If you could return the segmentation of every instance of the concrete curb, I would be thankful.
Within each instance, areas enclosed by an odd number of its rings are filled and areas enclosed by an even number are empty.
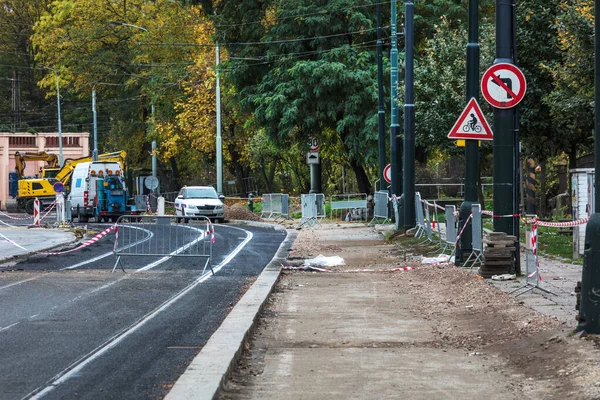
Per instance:
[[[276,254],[255,282],[235,306],[214,334],[210,338],[199,354],[194,359],[184,373],[178,380],[165,398],[169,400],[197,399],[215,399],[241,356],[245,344],[255,327],[257,319],[281,272],[281,263],[285,261],[297,233],[293,230],[288,229],[286,238],[281,244]]]

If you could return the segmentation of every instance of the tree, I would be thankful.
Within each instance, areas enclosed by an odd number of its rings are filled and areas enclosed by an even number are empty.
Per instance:
[[[374,8],[372,3],[364,1],[358,3],[341,0],[331,2],[319,1],[287,0],[278,3],[276,8],[263,12],[264,22],[257,30],[264,30],[260,43],[252,44],[253,50],[245,51],[233,47],[232,54],[249,53],[263,61],[262,70],[246,67],[231,62],[231,79],[244,99],[242,103],[247,109],[254,112],[255,123],[264,128],[269,136],[281,147],[306,143],[308,136],[326,137],[325,131],[336,132],[335,142],[323,144],[334,148],[337,142],[341,143],[350,165],[356,175],[360,192],[371,192],[368,164],[376,164],[376,86],[376,71],[373,48],[369,48],[363,42],[373,37]]]
[[[465,107],[466,75],[466,50],[467,39],[465,33],[465,27],[457,28],[450,27],[457,21],[450,22],[444,16],[435,27],[435,34],[423,44],[423,54],[415,69],[415,80],[416,144],[425,155],[435,149],[440,149],[451,154],[463,154],[462,150],[456,147],[453,141],[447,138],[450,130]],[[480,45],[481,50],[480,75],[492,64],[494,57],[494,26],[484,19],[481,24]],[[491,109],[485,102],[479,101],[482,108],[487,115],[491,115]]]
[[[44,100],[45,92],[37,87],[36,82],[43,73],[41,67],[36,64],[32,44],[29,38],[32,33],[33,27],[50,2],[49,0],[39,1],[34,2],[21,0],[0,1],[0,74],[3,84],[0,93],[0,130],[20,130],[51,131],[56,130],[56,113],[55,102],[49,103]],[[13,99],[16,103],[17,110],[13,111]],[[16,89],[13,93],[13,84]]]
[[[549,108],[557,135],[556,148],[566,149],[569,155],[569,163],[571,168],[575,168],[575,163],[578,152],[584,150],[589,150],[593,141],[594,118],[593,114],[594,88],[594,67],[593,63],[594,45],[594,18],[593,14],[594,4],[593,0],[573,0],[560,2],[556,26],[558,33],[558,45],[562,56],[560,62],[550,66],[550,70],[554,84],[552,92],[546,97],[545,101]]]
[[[37,60],[58,69],[62,85],[67,87],[82,98],[89,99],[92,89],[98,92],[100,103],[104,106],[105,118],[110,118],[110,133],[105,135],[103,142],[109,148],[127,148],[134,166],[147,168],[150,163],[150,139],[164,139],[160,144],[163,161],[168,161],[175,176],[174,183],[178,185],[180,163],[184,172],[182,179],[187,180],[198,177],[198,164],[206,164],[204,153],[208,148],[202,138],[214,126],[197,119],[199,111],[214,118],[214,97],[206,96],[210,89],[205,81],[213,79],[214,45],[210,42],[211,28],[200,8],[182,6],[167,0],[151,2],[136,0],[121,3],[61,0],[53,3],[48,13],[42,17],[35,29],[33,40],[37,50]],[[192,106],[185,106],[186,100],[190,95],[197,95],[195,99],[201,107],[195,114]],[[40,82],[43,87],[51,87],[53,83],[51,75]],[[167,127],[179,127],[182,131],[175,132]],[[190,140],[177,141],[185,134]],[[152,105],[156,111],[153,119],[151,113]],[[194,92],[195,88],[202,88],[201,92]],[[176,132],[179,136],[169,137]]]

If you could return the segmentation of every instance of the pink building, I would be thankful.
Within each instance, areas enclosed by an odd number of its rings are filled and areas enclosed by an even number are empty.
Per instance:
[[[5,211],[7,202],[15,201],[9,195],[9,172],[15,171],[15,163],[14,156],[15,152],[39,152],[43,151],[59,155],[59,148],[58,133],[39,133],[35,134],[25,133],[6,133],[0,132],[0,209]],[[63,151],[63,161],[69,158],[77,158],[89,156],[89,133],[62,133]],[[28,161],[26,167],[25,172],[25,176],[33,176],[39,172],[40,168],[44,167],[45,163],[40,161]]]

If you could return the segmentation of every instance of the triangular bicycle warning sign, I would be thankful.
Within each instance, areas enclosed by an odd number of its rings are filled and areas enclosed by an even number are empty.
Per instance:
[[[453,139],[464,139],[487,140],[493,140],[493,133],[476,99],[472,97],[448,135],[448,138]]]

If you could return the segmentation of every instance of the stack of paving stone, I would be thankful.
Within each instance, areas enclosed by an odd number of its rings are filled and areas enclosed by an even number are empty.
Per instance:
[[[479,269],[479,273],[483,278],[488,279],[495,275],[508,274],[515,274],[515,246],[516,236],[510,236],[503,232],[491,232],[486,240],[482,240],[485,245],[483,257],[483,264]]]

